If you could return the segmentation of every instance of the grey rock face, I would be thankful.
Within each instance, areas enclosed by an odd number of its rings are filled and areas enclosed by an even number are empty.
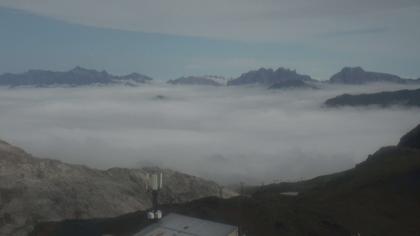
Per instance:
[[[79,165],[73,165],[54,160],[35,158],[21,149],[0,141],[0,235],[26,235],[37,222],[44,221],[70,219],[75,218],[79,219],[115,216],[151,207],[150,194],[146,190],[146,173],[151,169],[136,169],[114,168],[107,170],[98,170]],[[159,199],[163,203],[178,203],[209,196],[218,196],[221,188],[216,183],[166,169],[162,169],[165,183]],[[232,192],[224,191],[225,196],[231,196]]]
[[[12,87],[23,86],[39,87],[60,86],[81,86],[98,84],[100,85],[117,84],[132,85],[144,83],[153,80],[150,77],[136,73],[134,73],[122,76],[111,75],[105,71],[99,71],[83,68],[78,66],[73,69],[66,72],[60,72],[41,70],[30,70],[24,73],[18,74],[13,74],[7,73],[0,76],[0,86],[8,86]]]

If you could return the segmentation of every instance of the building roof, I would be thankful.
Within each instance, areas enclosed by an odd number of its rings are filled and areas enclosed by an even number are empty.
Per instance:
[[[237,230],[237,227],[225,224],[195,218],[177,214],[171,213],[164,217],[157,223],[149,226],[144,229],[133,236],[226,236]]]

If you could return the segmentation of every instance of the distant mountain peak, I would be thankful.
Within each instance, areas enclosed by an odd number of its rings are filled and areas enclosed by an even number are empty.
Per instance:
[[[260,68],[257,70],[253,70],[243,74],[239,77],[228,82],[228,85],[239,85],[254,84],[267,86],[271,86],[278,83],[286,81],[294,80],[307,81],[314,81],[311,77],[307,75],[297,74],[296,70],[286,69],[288,68],[279,67],[278,69],[274,70],[270,68],[268,69],[264,68]]]
[[[377,82],[400,83],[407,83],[412,81],[410,80],[404,79],[396,75],[385,73],[365,71],[362,67],[358,66],[356,67],[345,67],[339,72],[335,74],[330,78],[329,82],[333,83],[348,84],[363,84]]]

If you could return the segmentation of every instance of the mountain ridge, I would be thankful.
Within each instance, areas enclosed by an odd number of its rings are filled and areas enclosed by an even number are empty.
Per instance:
[[[341,84],[348,84],[359,85],[363,84],[379,82],[398,83],[403,84],[407,83],[418,82],[416,80],[408,79],[404,79],[396,75],[386,73],[366,71],[361,67],[344,67],[341,71],[333,75],[329,80],[330,83]]]
[[[404,89],[406,90],[388,91],[375,93],[361,94],[357,94],[353,95],[349,94],[343,94],[329,99],[324,102],[324,105],[328,107],[354,106],[378,106],[382,107],[397,106],[416,107],[420,107],[420,89],[416,89],[412,90]]]
[[[55,86],[70,86],[74,87],[92,85],[101,85],[120,84],[132,86],[149,82],[154,79],[150,77],[137,73],[133,73],[121,76],[112,75],[105,71],[99,71],[92,69],[88,69],[78,66],[77,66],[72,69],[64,72],[45,70],[36,70],[32,69],[22,73],[17,74],[7,73],[0,75],[0,86],[18,87],[23,86],[48,87]]]

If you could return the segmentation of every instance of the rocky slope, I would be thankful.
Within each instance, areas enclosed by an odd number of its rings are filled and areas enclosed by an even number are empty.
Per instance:
[[[361,67],[344,67],[341,71],[335,74],[330,78],[329,82],[339,84],[353,84],[357,85],[375,82],[401,83],[412,83],[416,80],[404,79],[396,75],[389,74],[385,73],[373,72],[363,70]]]
[[[231,86],[234,85],[263,85],[268,87],[281,82],[293,80],[308,81],[313,81],[311,77],[307,75],[303,75],[296,73],[296,71],[283,68],[279,68],[276,70],[261,68],[258,70],[250,71],[241,75],[241,76],[236,79],[231,80],[226,84]]]
[[[348,106],[365,106],[374,105],[384,107],[392,106],[396,105],[401,106],[413,106],[420,107],[420,88],[415,90],[403,90],[387,92],[383,92],[368,94],[360,94],[354,95],[344,94],[327,100],[324,104],[329,107]]]
[[[170,204],[162,207],[164,212],[174,212],[239,226],[241,234],[274,236],[279,235],[341,235],[345,236],[356,235],[389,235],[416,236],[420,230],[420,158],[420,149],[416,148],[420,141],[417,128],[402,139],[411,145],[402,144],[398,146],[384,147],[368,157],[367,160],[346,171],[319,177],[310,180],[293,183],[274,184],[255,188],[250,195],[224,199],[212,197],[205,198],[182,204]],[[146,220],[144,211],[133,213],[114,218],[83,220],[72,220],[60,222],[52,222],[39,224],[33,232],[31,236],[50,235],[88,235],[93,236],[106,234],[119,235],[131,235],[150,223]],[[283,195],[290,191],[299,191],[297,196]]]
[[[72,165],[54,160],[36,158],[16,147],[0,141],[0,235],[26,235],[38,221],[59,220],[70,218],[86,218],[115,216],[139,210],[143,210],[151,207],[150,195],[146,190],[146,174],[152,169],[132,169],[114,168],[107,170],[98,170],[79,165]],[[160,196],[160,201],[166,203],[178,203],[208,196],[220,195],[220,187],[216,183],[166,169],[163,171],[165,184]],[[224,195],[229,196],[233,193],[225,190]]]
[[[132,86],[145,83],[153,79],[149,77],[138,73],[133,73],[122,76],[111,75],[105,71],[99,71],[83,68],[78,66],[73,69],[65,72],[59,72],[43,70],[30,70],[24,73],[18,74],[14,74],[8,73],[0,75],[0,86],[7,86],[12,87],[23,86],[38,87],[61,86],[74,86],[97,85],[120,84]]]

